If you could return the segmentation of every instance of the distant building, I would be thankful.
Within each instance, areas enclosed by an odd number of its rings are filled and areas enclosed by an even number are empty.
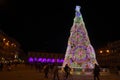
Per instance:
[[[54,53],[40,52],[28,52],[28,62],[36,62],[49,63],[53,63],[57,62],[61,64],[62,64],[64,57],[65,54],[61,53]]]
[[[115,67],[113,68],[118,67],[120,67],[120,40],[119,40],[117,41],[116,41],[109,43],[105,46],[101,48],[96,51],[97,55],[97,59],[100,65],[104,67]]]
[[[11,60],[11,61],[18,58],[21,52],[22,54],[23,50],[19,47],[21,47],[20,43],[19,43],[14,39],[8,36],[2,31],[0,29],[0,61],[6,61]]]

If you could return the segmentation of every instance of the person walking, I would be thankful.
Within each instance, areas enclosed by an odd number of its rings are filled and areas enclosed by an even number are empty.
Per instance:
[[[100,80],[99,76],[100,74],[100,69],[99,65],[95,64],[93,72],[94,76],[94,80],[97,80],[95,79]]]
[[[57,65],[58,64],[55,64],[53,70],[53,80],[57,80],[55,79],[59,80],[59,69]]]
[[[65,74],[66,80],[70,74],[71,69],[68,65],[67,63],[64,68]]]
[[[48,78],[49,69],[49,65],[47,63],[44,67],[44,77],[47,78]]]
[[[3,64],[4,63],[0,62],[0,71],[4,70],[3,69]]]

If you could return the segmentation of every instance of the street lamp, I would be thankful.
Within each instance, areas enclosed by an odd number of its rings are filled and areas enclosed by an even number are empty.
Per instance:
[[[3,42],[4,41],[7,39],[3,38]]]
[[[103,53],[102,49],[101,51],[100,49],[100,53]]]
[[[105,51],[108,53],[111,51],[107,50]]]

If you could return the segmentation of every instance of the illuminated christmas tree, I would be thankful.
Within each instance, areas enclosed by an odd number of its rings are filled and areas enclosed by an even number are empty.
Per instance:
[[[87,31],[85,27],[84,20],[83,22],[82,14],[80,12],[80,6],[76,6],[75,10],[76,12],[75,11],[75,16],[72,28],[71,27],[70,35],[68,40],[68,44],[64,60],[63,65],[64,68],[65,64],[67,64],[71,67],[74,68],[78,67],[83,69],[84,68],[93,68],[95,63],[97,63],[96,59],[95,52],[90,42]]]

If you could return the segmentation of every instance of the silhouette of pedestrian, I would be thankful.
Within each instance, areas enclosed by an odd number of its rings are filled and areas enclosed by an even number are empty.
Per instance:
[[[7,64],[7,68],[8,66],[7,70],[10,71],[11,71],[11,65],[10,60]]]
[[[59,71],[58,73],[59,69],[57,65],[58,64],[55,64],[53,70],[53,75],[54,73],[53,78],[53,80],[57,80],[55,79],[59,80]]]
[[[48,78],[49,69],[49,65],[47,63],[44,67],[44,75],[45,73],[44,77],[47,78]]]
[[[100,80],[99,77],[100,73],[100,69],[99,65],[96,64],[95,63],[93,72],[94,76],[94,80],[97,80],[95,79]]]
[[[4,70],[3,69],[3,64],[4,63],[0,62],[0,71]]]
[[[70,71],[71,69],[68,65],[67,63],[64,68],[66,80],[70,74]]]

